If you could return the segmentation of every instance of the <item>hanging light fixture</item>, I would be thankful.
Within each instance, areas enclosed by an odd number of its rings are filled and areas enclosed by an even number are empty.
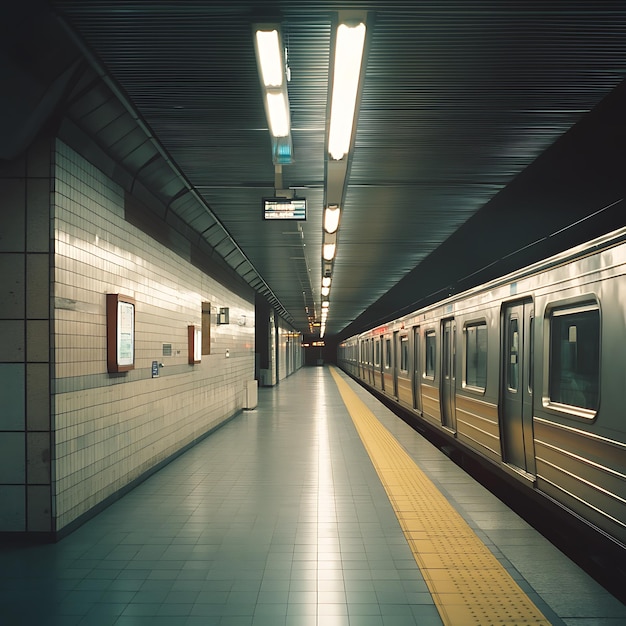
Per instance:
[[[358,89],[360,80],[361,66],[365,41],[366,27],[363,21],[355,24],[342,23],[337,27],[333,75],[333,85],[328,145],[328,151],[332,159],[341,160],[349,151],[351,143]]]
[[[259,24],[254,26],[255,50],[260,82],[263,93],[263,100],[272,142],[272,154],[273,162],[277,165],[291,164],[293,150],[291,136],[289,102],[287,88],[287,74],[284,50],[281,37],[280,26],[275,24]]]
[[[340,208],[336,205],[330,205],[325,209],[324,218],[324,228],[327,233],[334,233],[338,229],[340,214]]]

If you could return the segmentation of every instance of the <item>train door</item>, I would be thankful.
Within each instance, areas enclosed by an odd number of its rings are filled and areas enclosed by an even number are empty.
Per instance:
[[[389,336],[385,336],[382,340],[383,357],[382,364],[382,385],[383,391],[387,391],[390,395],[393,390],[391,371],[392,363],[392,338]]]
[[[374,373],[374,387],[379,387],[384,390],[383,372],[383,361],[381,353],[382,337],[378,336],[375,340],[375,357],[374,366],[375,364]]]
[[[533,407],[532,398],[532,370],[533,364],[532,333],[534,310],[531,299],[508,304],[503,309],[502,353],[503,357],[502,372],[502,396],[500,424],[503,460],[523,472],[531,474],[535,473],[532,418]]]
[[[391,362],[393,383],[393,394],[396,399],[398,399],[398,380],[399,358],[399,331],[394,331],[393,335],[392,348]]]
[[[363,339],[359,339],[359,377],[361,380],[365,380],[366,372],[367,371],[365,363],[366,345],[367,345]]]
[[[455,399],[456,359],[456,325],[454,319],[449,319],[442,322],[441,395],[442,409],[442,425],[452,431],[456,431]]]
[[[420,389],[421,373],[420,369],[421,357],[420,327],[413,327],[413,354],[412,377],[413,408],[418,411],[421,411],[421,391]]]

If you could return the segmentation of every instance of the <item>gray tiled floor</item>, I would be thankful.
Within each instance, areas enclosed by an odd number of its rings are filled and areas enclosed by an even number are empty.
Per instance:
[[[381,485],[353,427],[329,373],[321,367],[302,370],[273,389],[260,389],[259,407],[236,418],[56,545],[3,549],[0,558],[0,624],[162,625],[303,626],[392,626],[442,624]]]
[[[416,435],[410,427],[383,406],[374,397],[355,386],[360,396],[386,427],[402,444],[420,467],[446,496],[482,540],[507,568],[512,576],[552,623],[569,626],[626,626],[626,607],[499,500],[424,439]]]
[[[386,626],[441,625],[441,621],[383,489],[326,368],[305,368],[273,389],[259,389],[259,407],[237,417],[56,545],[0,548],[0,625],[179,626]],[[538,576],[523,555],[530,545],[538,545],[532,531],[441,454],[359,389],[360,393],[437,484],[454,501],[479,534],[510,568],[514,576],[535,596],[556,623],[584,626],[625,622],[583,620],[584,610],[573,620],[558,620],[528,581]],[[593,604],[606,600],[604,612],[612,610],[614,621],[626,616],[595,584],[568,569],[566,560],[561,573],[581,584]],[[554,598],[564,616],[573,609]],[[517,558],[521,568],[512,568]]]

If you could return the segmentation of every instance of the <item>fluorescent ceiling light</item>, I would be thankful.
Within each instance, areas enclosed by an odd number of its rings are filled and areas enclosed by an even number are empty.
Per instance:
[[[331,243],[329,244],[324,244],[323,247],[323,258],[328,261],[333,259],[335,254],[336,247],[336,243]]]
[[[327,297],[328,296],[330,291],[330,287],[322,287],[321,291],[321,295],[325,297]]]
[[[272,159],[275,164],[285,165],[291,163],[293,159],[293,149],[290,131],[290,114],[286,72],[286,58],[283,49],[279,24],[258,24],[253,27],[259,79],[263,93],[263,101],[272,144]]]
[[[268,92],[266,96],[268,111],[270,131],[273,137],[287,137],[289,134],[289,115],[288,106],[284,94],[281,92],[276,93]]]
[[[281,51],[278,31],[274,29],[270,31],[264,31],[260,30],[256,31],[256,38],[259,61],[261,68],[262,81],[265,87],[274,87],[278,88],[282,86],[284,75]]]
[[[324,216],[324,229],[329,233],[334,233],[338,228],[339,221],[340,217],[340,210],[338,206],[334,205],[331,205],[326,208]]]
[[[333,159],[340,160],[348,153],[350,146],[360,74],[366,29],[365,24],[361,23],[355,26],[340,24],[337,30],[333,79],[333,90],[331,102],[331,114],[328,150]]]
[[[330,287],[331,282],[331,278],[328,276],[324,276],[322,279],[322,286],[325,287]]]

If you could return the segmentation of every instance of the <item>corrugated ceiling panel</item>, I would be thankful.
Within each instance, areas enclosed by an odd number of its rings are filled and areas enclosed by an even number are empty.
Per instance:
[[[373,11],[355,146],[342,221],[331,298],[329,333],[337,332],[423,260],[542,153],[624,78],[626,63],[626,4],[616,1],[549,0],[453,2],[398,0],[390,3],[367,1],[358,4]],[[242,0],[219,3],[190,0],[167,2],[52,0],[68,17],[133,103],[187,180],[195,187],[281,301],[288,302],[299,327],[306,329],[305,300],[320,302],[322,221],[331,26],[336,12],[346,4],[333,1],[255,3]],[[251,22],[266,19],[268,10],[281,16],[292,76],[289,86],[295,162],[283,168],[283,182],[308,199],[308,220],[301,225],[301,234],[260,221],[260,197],[272,194],[275,176],[252,44]],[[148,144],[136,149],[134,134],[126,136],[110,115],[107,127],[133,172],[155,153]],[[197,229],[204,230],[211,219],[186,207],[179,212]],[[224,236],[209,227],[206,240],[217,245]]]

